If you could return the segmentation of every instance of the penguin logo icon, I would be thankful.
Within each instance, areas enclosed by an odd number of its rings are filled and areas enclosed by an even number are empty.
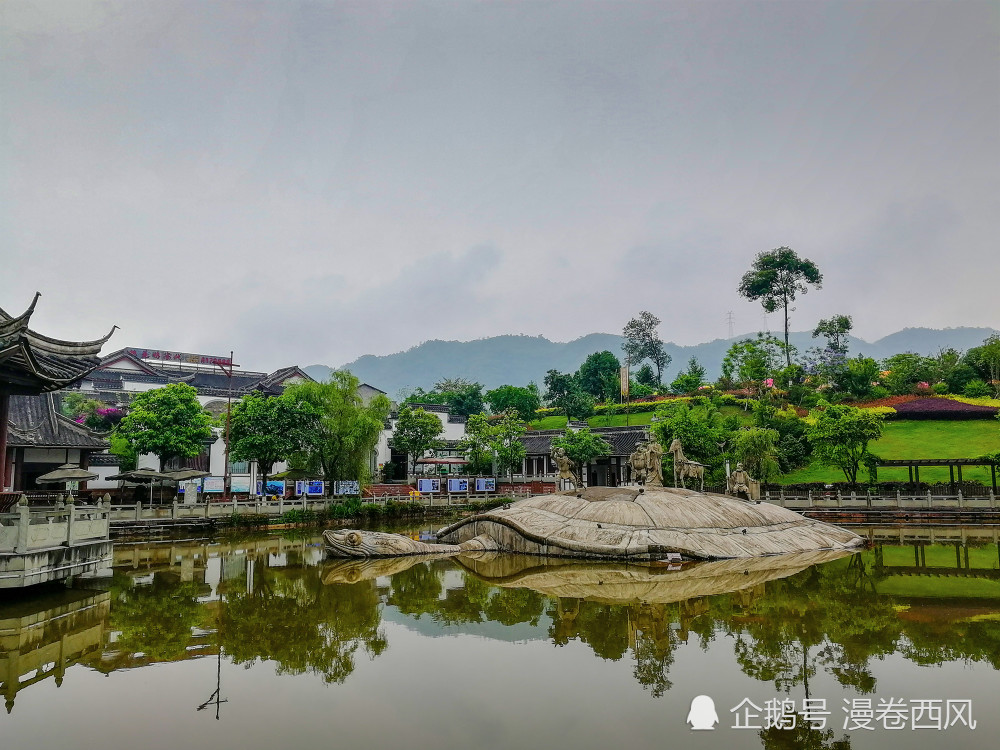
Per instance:
[[[716,725],[720,721],[718,717],[713,699],[709,696],[705,695],[699,695],[693,698],[686,721],[691,727],[692,730],[714,730]]]

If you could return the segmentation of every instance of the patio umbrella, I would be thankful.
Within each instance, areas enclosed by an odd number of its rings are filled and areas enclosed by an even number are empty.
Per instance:
[[[54,470],[40,476],[35,481],[40,484],[76,482],[93,480],[98,478],[97,474],[81,468],[79,465],[67,463]]]
[[[168,474],[162,473],[147,467],[137,469],[124,472],[108,477],[108,479],[141,484],[149,483],[150,487],[150,502],[152,502],[153,488],[153,482],[160,481],[162,487],[162,480],[171,478]]]
[[[182,482],[211,476],[211,472],[202,471],[191,469],[182,469],[166,472],[165,473],[165,478],[170,479],[176,482]]]

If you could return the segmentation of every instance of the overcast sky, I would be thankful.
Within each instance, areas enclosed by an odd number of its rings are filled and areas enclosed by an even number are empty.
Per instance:
[[[786,245],[820,265],[825,285],[798,300],[791,327],[804,330],[831,313],[853,314],[858,335],[871,340],[906,326],[1000,326],[1000,4],[961,2],[431,2],[30,2],[3,0],[0,14],[0,307],[18,313],[41,290],[34,328],[63,338],[95,338],[116,322],[121,328],[108,347],[143,346],[235,356],[245,367],[267,369],[294,363],[339,365],[366,353],[387,354],[432,338],[465,339],[520,332],[566,341],[594,331],[616,332],[642,308],[663,318],[662,338],[686,345],[727,335],[726,313],[733,310],[738,334],[764,326],[760,307],[737,297],[738,280],[757,252]]]

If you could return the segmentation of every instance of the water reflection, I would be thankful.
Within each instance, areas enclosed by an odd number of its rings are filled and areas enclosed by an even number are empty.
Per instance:
[[[325,561],[317,540],[272,538],[243,541],[117,547],[115,574],[104,591],[52,590],[0,604],[0,677],[9,712],[19,691],[49,680],[58,685],[74,663],[104,673],[213,656],[230,663],[286,675],[306,675],[328,685],[344,685],[365,663],[414,644],[397,629],[403,627],[416,637],[469,634],[495,642],[544,641],[556,647],[583,646],[595,659],[622,664],[650,698],[666,697],[675,686],[671,674],[682,653],[723,652],[743,675],[782,694],[810,697],[818,679],[833,680],[850,694],[871,695],[878,689],[880,663],[894,654],[915,666],[955,662],[1000,670],[1000,549],[995,545],[886,545],[846,556],[820,555],[700,564],[674,569],[483,555],[443,560],[417,559]],[[828,729],[812,729],[800,721],[795,730],[763,730],[758,737],[764,747],[849,748],[850,740]],[[579,659],[579,647],[558,652],[567,660]]]

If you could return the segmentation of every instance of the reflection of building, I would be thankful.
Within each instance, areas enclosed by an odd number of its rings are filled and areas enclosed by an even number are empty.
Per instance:
[[[62,590],[29,600],[0,605],[0,691],[5,696],[7,712],[11,713],[17,692],[53,676],[57,685],[61,685],[68,667],[100,652],[104,641],[106,620],[110,611],[110,595],[106,592]]]

